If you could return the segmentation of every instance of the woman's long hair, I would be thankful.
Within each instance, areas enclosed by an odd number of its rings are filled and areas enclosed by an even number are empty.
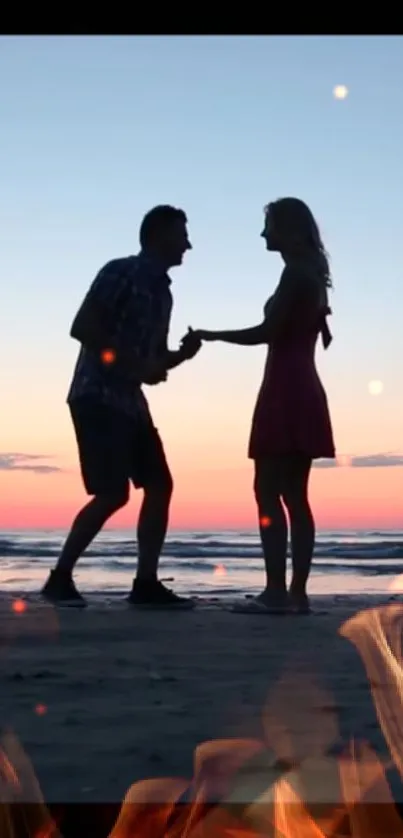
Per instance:
[[[324,282],[326,288],[332,288],[333,285],[329,262],[329,257],[322,240],[318,225],[310,209],[302,200],[291,197],[285,197],[269,204],[265,208],[265,214],[269,213],[276,233],[284,246],[289,243],[291,252],[297,252],[300,257],[308,259],[318,270]]]

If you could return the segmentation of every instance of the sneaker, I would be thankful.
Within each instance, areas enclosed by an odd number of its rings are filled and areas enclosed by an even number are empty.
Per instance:
[[[134,579],[132,590],[127,599],[130,605],[141,608],[146,608],[186,610],[192,610],[195,606],[194,600],[178,596],[174,592],[167,588],[159,580],[146,581]]]
[[[70,573],[57,570],[52,570],[41,592],[42,597],[52,604],[61,606],[81,608],[86,607],[87,603],[76,587]]]

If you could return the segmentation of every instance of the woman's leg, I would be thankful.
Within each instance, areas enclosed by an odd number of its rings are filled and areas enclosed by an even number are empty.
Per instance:
[[[314,549],[315,537],[315,524],[308,497],[308,485],[312,462],[311,458],[302,454],[290,455],[282,497],[288,512],[290,522],[293,575],[290,590],[291,598],[296,606],[306,610],[308,603],[306,589],[309,577]]]
[[[258,598],[263,604],[285,607],[286,601],[286,564],[287,542],[287,522],[281,499],[282,457],[271,457],[255,461],[255,468],[254,491],[258,509],[260,534],[264,558],[266,574],[266,588]]]

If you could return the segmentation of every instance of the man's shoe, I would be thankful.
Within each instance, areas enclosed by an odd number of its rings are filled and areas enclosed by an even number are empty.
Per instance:
[[[174,592],[167,588],[159,580],[150,580],[134,579],[132,590],[127,599],[130,605],[141,608],[177,610],[192,610],[195,606],[194,600],[178,596]]]
[[[42,597],[48,602],[58,606],[84,608],[87,604],[84,598],[77,589],[70,573],[56,569],[51,571],[47,580],[41,592]]]

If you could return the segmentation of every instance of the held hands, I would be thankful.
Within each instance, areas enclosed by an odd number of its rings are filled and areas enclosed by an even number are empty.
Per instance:
[[[186,360],[192,360],[200,350],[202,345],[202,341],[211,341],[215,339],[215,333],[204,330],[194,330],[189,326],[188,331],[180,341],[180,347],[177,354],[179,356],[177,361],[170,365],[168,364],[169,369]],[[151,359],[145,362],[142,372],[141,379],[144,384],[151,385],[155,385],[167,380],[168,374],[166,363],[158,359]]]
[[[216,340],[215,333],[207,330],[199,329],[192,332],[193,334],[194,335],[198,337],[200,341],[212,341]]]
[[[201,347],[203,341],[213,341],[215,337],[214,333],[207,330],[198,329],[194,330],[189,326],[188,331],[181,341],[181,348],[192,353],[187,357],[194,357]]]
[[[168,352],[167,357],[162,358],[150,359],[144,363],[141,377],[142,383],[149,385],[156,385],[167,380],[168,376],[168,371],[178,366],[184,361],[192,359],[197,354],[201,347],[201,340],[190,328],[187,334],[182,338],[179,350],[172,352]]]
[[[189,360],[193,358],[199,351],[201,347],[202,343],[200,335],[189,327],[187,332],[180,342],[180,347],[179,351],[181,355],[184,360]]]

